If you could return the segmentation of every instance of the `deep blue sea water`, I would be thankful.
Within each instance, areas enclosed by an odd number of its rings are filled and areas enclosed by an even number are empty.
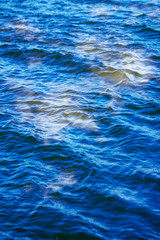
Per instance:
[[[1,178],[0,193],[0,240],[160,240],[160,235],[160,0],[80,0],[10,0],[6,1],[0,0],[0,174]]]

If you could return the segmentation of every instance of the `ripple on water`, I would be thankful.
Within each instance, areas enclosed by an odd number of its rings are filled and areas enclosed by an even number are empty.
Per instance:
[[[0,195],[1,214],[0,219],[0,239],[37,239],[41,240],[48,239],[89,239],[159,239],[159,159],[160,155],[159,148],[159,71],[159,2],[155,0],[150,3],[146,0],[140,1],[129,1],[113,0],[109,2],[103,1],[64,1],[52,0],[48,2],[39,0],[33,2],[29,0],[1,3],[0,50],[0,150],[0,171],[2,181]]]

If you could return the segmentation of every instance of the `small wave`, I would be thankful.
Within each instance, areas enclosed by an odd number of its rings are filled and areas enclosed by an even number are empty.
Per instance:
[[[141,29],[136,31],[139,33],[146,33],[148,35],[154,35],[155,37],[155,33],[156,34],[160,35],[160,31],[150,27],[145,26],[141,27]]]

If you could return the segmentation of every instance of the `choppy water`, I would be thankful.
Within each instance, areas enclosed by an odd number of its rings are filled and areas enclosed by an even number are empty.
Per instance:
[[[0,154],[0,174],[1,178],[0,197],[0,240],[44,240],[48,239],[63,240],[92,240],[112,239],[117,240],[160,239],[160,106],[160,0],[132,0],[102,0],[96,1],[42,0],[6,1],[0,0]]]

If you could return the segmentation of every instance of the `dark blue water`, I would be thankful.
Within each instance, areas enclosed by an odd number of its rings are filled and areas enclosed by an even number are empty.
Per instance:
[[[149,1],[145,0],[92,0],[49,0],[13,0],[0,0],[0,174],[1,178],[0,193],[0,240],[107,240],[137,240],[160,239],[160,0]]]

